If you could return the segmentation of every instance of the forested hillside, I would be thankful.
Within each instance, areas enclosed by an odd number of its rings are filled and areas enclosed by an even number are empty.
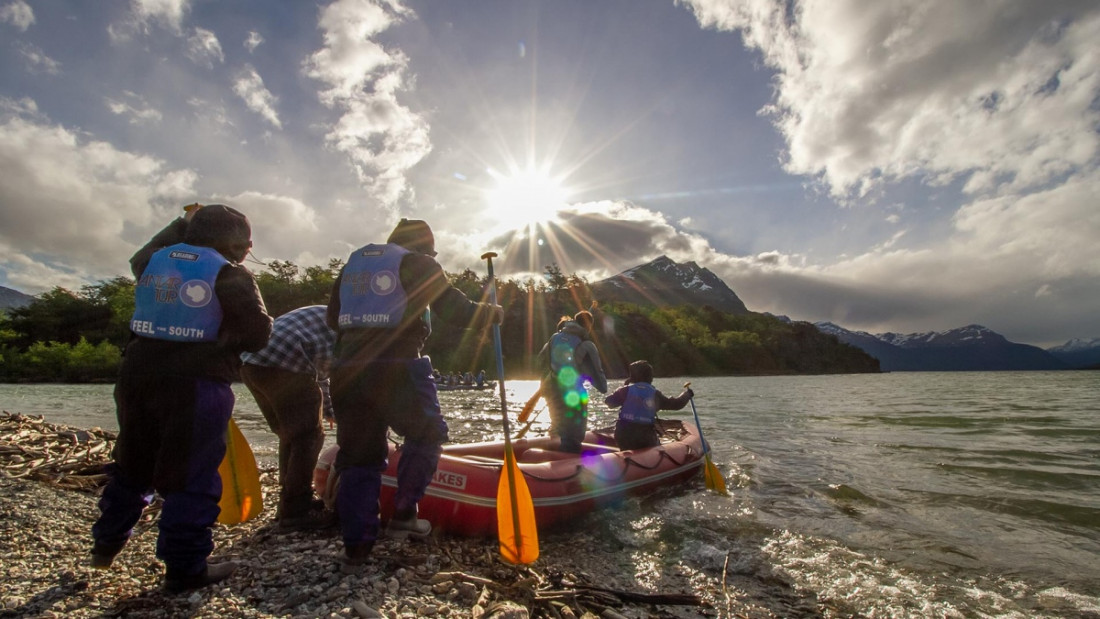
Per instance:
[[[649,307],[623,302],[600,303],[583,277],[566,276],[552,264],[541,280],[499,280],[497,296],[507,315],[501,328],[507,378],[536,378],[540,372],[534,359],[562,315],[572,315],[580,309],[591,309],[596,318],[595,337],[611,378],[624,377],[627,363],[647,358],[661,376],[800,374],[878,372],[877,360],[806,323],[786,323],[763,313],[731,314],[706,306]],[[133,310],[133,280],[121,276],[73,292],[59,287],[41,295],[26,307],[13,309],[9,316],[0,318],[0,381],[66,382],[111,381],[116,374],[121,350],[129,336],[128,321]],[[289,262],[273,262],[256,279],[270,311],[274,316],[304,305],[325,304],[341,262],[335,260],[325,267],[300,268]],[[484,369],[490,374],[496,373],[490,332],[469,330],[437,313],[433,317],[433,333],[425,350],[436,368],[446,372]],[[468,269],[448,278],[471,298],[483,299],[487,280]]]

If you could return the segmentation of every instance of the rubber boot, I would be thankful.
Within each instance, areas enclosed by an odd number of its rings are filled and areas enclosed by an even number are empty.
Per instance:
[[[356,574],[362,571],[365,565],[368,561],[373,547],[373,542],[353,545],[345,545],[345,549],[343,553],[336,558],[340,565],[340,570],[342,574]]]
[[[90,566],[96,569],[106,570],[110,568],[116,555],[121,551],[125,544],[109,544],[97,542],[93,546],[89,563]]]
[[[238,568],[237,562],[227,561],[220,563],[207,565],[201,573],[190,575],[173,575],[170,570],[166,573],[164,588],[168,593],[178,593],[200,588],[225,580]]]
[[[432,529],[431,523],[427,520],[417,518],[417,509],[414,505],[413,509],[396,512],[387,525],[385,532],[385,536],[396,539],[406,539],[410,537],[417,539],[423,539],[429,536]]]

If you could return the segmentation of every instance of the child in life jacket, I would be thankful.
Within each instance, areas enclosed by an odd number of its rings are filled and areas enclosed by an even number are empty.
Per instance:
[[[653,375],[653,368],[646,360],[638,360],[629,365],[629,375],[624,385],[605,398],[605,403],[611,407],[621,407],[615,430],[615,439],[621,451],[659,446],[660,440],[656,425],[657,410],[681,410],[693,398],[694,392],[688,387],[681,394],[673,398],[667,397],[652,385]]]

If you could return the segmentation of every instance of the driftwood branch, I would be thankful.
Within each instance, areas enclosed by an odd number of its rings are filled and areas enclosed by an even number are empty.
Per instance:
[[[574,584],[574,588],[579,590],[599,592],[613,595],[623,602],[672,605],[686,605],[699,606],[703,604],[703,600],[698,596],[690,594],[649,594],[618,590],[588,585]]]

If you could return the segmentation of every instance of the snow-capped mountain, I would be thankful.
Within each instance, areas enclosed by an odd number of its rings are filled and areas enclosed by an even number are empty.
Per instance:
[[[873,334],[848,330],[830,322],[819,322],[815,325],[822,331],[836,336],[841,341],[860,348],[878,359],[883,371],[980,371],[1003,370],[1044,370],[1067,369],[1071,366],[1049,352],[1034,346],[1010,342],[1001,335],[981,325],[971,325],[946,331],[904,334],[894,333]]]
[[[1048,348],[1047,352],[1074,368],[1091,368],[1100,366],[1100,338],[1074,338],[1059,346]]]
[[[735,314],[747,314],[749,310],[733,291],[715,274],[693,262],[679,264],[664,255],[648,263],[632,268],[610,278],[592,284],[593,292],[598,300],[629,302],[644,305],[669,306],[684,305],[709,305],[719,310]]]

